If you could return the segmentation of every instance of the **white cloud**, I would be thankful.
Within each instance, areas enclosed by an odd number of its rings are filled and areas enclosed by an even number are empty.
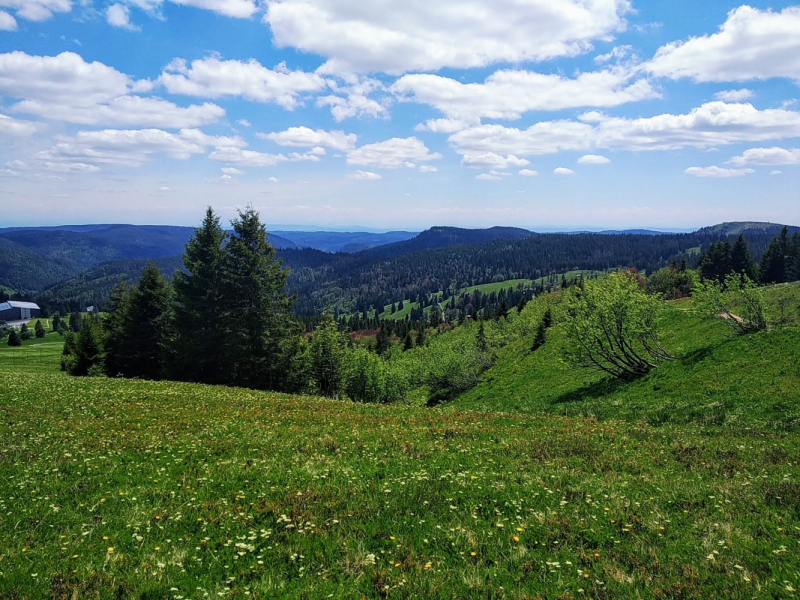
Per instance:
[[[554,74],[545,74],[520,70],[500,70],[491,75],[482,83],[462,83],[456,79],[430,74],[413,74],[404,76],[391,85],[391,90],[403,99],[431,105],[444,113],[451,122],[465,121],[476,124],[481,118],[502,119],[519,119],[524,113],[537,110],[551,111],[586,106],[609,107],[661,96],[646,79],[631,81],[635,74],[635,70],[616,68],[602,71],[581,73],[573,79]]]
[[[265,67],[254,59],[244,62],[236,60],[223,60],[213,57],[192,61],[190,66],[184,59],[173,60],[163,71],[158,80],[170,93],[199,97],[218,98],[229,96],[238,96],[253,101],[268,103],[274,103],[291,110],[299,104],[298,96],[303,93],[317,91],[325,87],[325,80],[318,75],[299,70],[291,71],[282,62],[273,70]]]
[[[358,170],[349,174],[349,178],[357,180],[378,180],[382,179],[382,176],[376,173],[362,170]]]
[[[748,89],[739,89],[737,90],[728,90],[717,92],[715,95],[715,99],[727,102],[739,102],[751,98],[753,95],[752,91]]]
[[[113,4],[107,8],[106,13],[107,22],[111,25],[115,27],[123,28],[135,31],[139,31],[139,28],[130,23],[130,10],[127,6],[120,4]]]
[[[491,170],[487,173],[483,173],[476,176],[476,179],[481,180],[485,180],[490,181],[495,180],[499,180],[503,177],[511,176],[509,173],[495,170]]]
[[[222,173],[229,176],[243,175],[246,173],[245,172],[233,167],[226,167],[221,169]]]
[[[217,105],[210,103],[181,107],[160,98],[132,96],[122,96],[107,103],[90,106],[74,106],[30,100],[19,102],[12,107],[15,112],[37,115],[52,120],[60,120],[80,124],[108,124],[120,126],[135,126],[165,128],[183,128],[200,126],[216,122],[225,116],[225,111]]]
[[[723,178],[740,177],[756,172],[752,169],[733,169],[723,168],[716,166],[711,166],[707,167],[691,167],[686,169],[684,173],[702,178]]]
[[[329,80],[328,84],[334,93],[317,99],[317,105],[330,107],[331,112],[336,121],[340,122],[345,119],[359,117],[388,118],[388,98],[380,102],[368,96],[384,89],[384,85],[380,81],[369,78],[357,78],[347,77],[351,84],[340,86],[335,80]]]
[[[0,31],[15,31],[17,28],[17,23],[15,18],[7,12],[0,10]]]
[[[568,150],[586,150],[594,148],[603,148],[623,150],[670,150],[688,147],[711,148],[739,142],[753,142],[800,137],[800,112],[783,109],[758,110],[749,104],[730,104],[719,102],[711,102],[694,109],[688,114],[664,114],[651,117],[634,119],[611,117],[593,111],[580,116],[582,122],[567,120],[539,122],[524,130],[496,125],[480,125],[452,134],[449,139],[459,153],[466,155],[482,152],[520,156],[550,154]]]
[[[21,136],[31,135],[36,132],[36,125],[31,122],[16,119],[0,113],[0,135]]]
[[[258,167],[267,167],[286,162],[294,162],[307,161],[316,162],[320,161],[320,156],[326,154],[323,148],[317,148],[305,153],[292,153],[288,155],[264,153],[256,151],[243,149],[235,146],[219,146],[208,156],[212,160],[241,166]]]
[[[267,181],[271,183],[277,183],[278,181],[278,179],[276,177],[272,176],[270,177],[269,177]]]
[[[533,177],[538,176],[539,173],[537,171],[529,169],[521,169],[518,174],[521,176],[528,177]]]
[[[442,158],[438,152],[431,153],[422,141],[415,137],[408,138],[394,138],[381,142],[366,145],[348,152],[347,157],[347,164],[365,166],[374,166],[386,168],[399,168],[405,166],[405,162],[426,162]]]
[[[562,167],[558,167],[554,169],[553,173],[556,175],[572,175],[576,173],[572,170],[568,168]]]
[[[633,51],[633,47],[629,45],[615,46],[609,53],[599,55],[594,58],[594,62],[601,64],[607,63],[613,59],[621,60],[630,55]]]
[[[671,43],[659,49],[647,67],[650,72],[675,79],[687,77],[697,81],[708,82],[739,81],[777,77],[791,78],[800,84],[800,6],[787,7],[782,11],[762,10],[744,5],[731,11],[718,33],[692,38],[685,41]]]
[[[181,107],[160,98],[131,95],[149,89],[152,85],[146,81],[137,81],[111,67],[99,62],[87,62],[78,54],[67,52],[54,56],[34,56],[17,51],[0,55],[0,93],[9,97],[22,99],[10,108],[15,112],[38,115],[48,119],[83,124],[176,128],[195,127],[218,121],[226,115],[224,109],[211,103]]]
[[[406,2],[360,5],[357,11],[349,0],[267,0],[266,21],[271,27],[277,47],[292,47],[322,55],[329,59],[322,69],[329,73],[352,72],[382,72],[399,73],[448,67],[465,68],[480,67],[499,62],[517,62],[548,59],[560,56],[574,56],[590,49],[593,40],[608,39],[625,26],[624,14],[632,9],[628,0],[437,0],[410,0]]]
[[[237,123],[244,127],[251,127],[252,125],[248,120],[244,119],[241,119],[237,121]]]
[[[419,171],[423,173],[427,173],[438,172],[438,168],[436,166],[430,165],[422,165],[419,167]]]
[[[17,17],[33,21],[43,21],[52,17],[54,12],[68,13],[72,8],[70,0],[0,0],[0,8],[7,8],[15,10]]]
[[[358,137],[354,134],[347,134],[342,131],[327,131],[320,129],[314,130],[304,126],[290,128],[285,131],[265,134],[259,133],[258,137],[272,141],[282,146],[308,147],[319,146],[332,148],[344,151],[354,149]]]
[[[251,18],[258,10],[258,6],[255,0],[168,0],[174,4],[193,7],[212,11],[225,16],[237,18]],[[165,0],[123,0],[128,4],[144,10],[151,13],[158,14]]]
[[[583,164],[598,165],[607,164],[611,162],[607,157],[600,155],[588,154],[583,156],[578,159],[578,164]]]
[[[782,173],[782,171],[778,170],[772,170],[770,173],[770,175],[774,176],[777,175],[781,175]]]
[[[77,162],[45,162],[44,166],[48,171],[62,173],[92,173],[100,171],[99,167],[85,163]]]
[[[156,129],[124,130],[107,129],[98,131],[80,131],[75,136],[61,137],[51,149],[38,153],[37,159],[44,162],[102,164],[114,164],[130,166],[140,166],[155,154],[164,154],[174,159],[183,160],[204,152],[208,146],[219,145],[219,150],[238,150],[243,142],[236,138],[219,137],[209,136],[197,130],[183,130],[178,134]]]
[[[424,132],[427,131],[438,133],[454,133],[466,129],[475,124],[475,123],[462,120],[452,119],[429,119],[424,123],[418,124],[415,128],[416,131]]]
[[[731,164],[740,165],[752,164],[759,165],[785,165],[800,164],[800,149],[788,149],[777,147],[769,148],[752,148],[747,150],[740,156],[735,157],[730,160]]]
[[[462,165],[474,168],[483,168],[506,169],[513,167],[519,167],[528,165],[529,161],[525,159],[521,159],[514,155],[502,156],[493,152],[481,152],[479,153],[470,153],[464,154],[462,161]]]

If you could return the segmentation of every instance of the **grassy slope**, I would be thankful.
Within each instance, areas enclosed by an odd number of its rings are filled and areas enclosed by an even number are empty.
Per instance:
[[[0,597],[196,598],[211,597],[356,598],[498,598],[787,597],[800,583],[796,521],[800,515],[800,446],[795,435],[717,428],[713,436],[694,427],[515,415],[401,407],[368,407],[339,402],[183,384],[0,374],[0,573]]]
[[[30,374],[55,373],[60,372],[60,360],[64,342],[64,337],[51,331],[51,321],[47,319],[41,319],[47,333],[44,338],[35,338],[23,342],[21,347],[8,347],[6,338],[0,341],[0,373],[26,373]],[[29,329],[34,330],[35,320],[29,323]]]
[[[480,384],[453,401],[450,406],[461,409],[494,410],[595,417],[602,419],[641,419],[653,424],[666,422],[719,424],[740,422],[795,429],[800,423],[800,330],[796,327],[778,327],[767,333],[734,338],[725,323],[703,321],[691,313],[688,302],[680,302],[666,313],[662,326],[664,344],[677,358],[640,380],[628,383],[616,383],[598,373],[574,368],[560,358],[565,336],[561,326],[551,328],[547,345],[534,353],[530,351],[532,337],[517,341],[500,350],[495,365],[485,373]],[[780,296],[796,303],[800,295],[799,286],[778,286],[766,292],[770,305],[775,307]],[[791,313],[793,304],[789,303],[785,312]]]

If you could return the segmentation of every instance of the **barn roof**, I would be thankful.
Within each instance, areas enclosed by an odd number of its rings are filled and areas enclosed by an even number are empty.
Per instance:
[[[14,301],[8,301],[0,304],[0,311],[7,310],[13,308],[38,309],[41,308],[35,303],[30,302]]]

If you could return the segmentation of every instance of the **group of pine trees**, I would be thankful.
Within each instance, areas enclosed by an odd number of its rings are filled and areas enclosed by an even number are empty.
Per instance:
[[[286,292],[287,271],[277,257],[257,212],[248,207],[232,222],[232,233],[226,233],[213,211],[208,209],[202,224],[188,244],[183,257],[185,272],[177,273],[171,285],[152,262],[146,267],[137,285],[131,287],[121,282],[114,290],[109,308],[102,320],[92,315],[84,317],[79,333],[69,335],[64,348],[63,368],[76,375],[97,374],[148,379],[166,378],[185,381],[231,385],[262,389],[291,389],[293,368],[291,362],[297,355],[299,329],[290,312],[293,299]]]
[[[756,263],[744,235],[739,235],[732,245],[728,239],[712,242],[698,264],[698,269],[703,280],[712,280],[722,284],[730,274],[745,275],[749,280],[767,284],[781,283],[800,280],[800,235],[796,232],[790,236],[788,228],[784,227],[780,233],[771,240],[763,254],[760,265]]]

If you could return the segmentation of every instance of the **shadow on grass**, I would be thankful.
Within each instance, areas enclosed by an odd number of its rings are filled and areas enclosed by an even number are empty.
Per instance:
[[[596,382],[585,385],[579,389],[568,392],[554,399],[551,404],[555,405],[560,404],[581,402],[587,400],[599,398],[612,393],[629,382],[618,379],[607,378]]]

